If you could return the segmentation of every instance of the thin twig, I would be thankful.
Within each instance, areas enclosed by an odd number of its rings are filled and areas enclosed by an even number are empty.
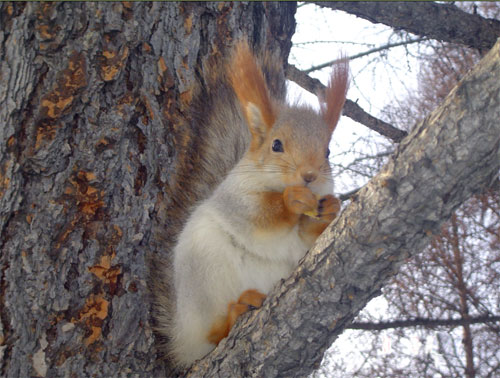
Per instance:
[[[383,45],[373,49],[348,57],[347,58],[348,60],[352,60],[385,50],[395,47],[412,44],[415,43],[419,43],[423,41],[429,40],[429,38],[418,38],[413,40],[405,41]],[[304,73],[308,74],[311,72],[331,66],[337,63],[341,60],[336,58],[335,60],[331,61],[315,66],[303,71]]]
[[[492,322],[500,322],[500,316],[493,316],[487,315],[485,316],[479,316],[466,319],[465,318],[455,319],[457,318],[443,319],[415,318],[416,319],[407,320],[384,322],[375,323],[371,322],[354,322],[345,328],[363,330],[380,330],[421,326],[429,328],[440,326],[461,326],[473,324],[480,324]]]

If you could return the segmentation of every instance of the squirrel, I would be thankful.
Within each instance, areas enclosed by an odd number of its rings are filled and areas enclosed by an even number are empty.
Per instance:
[[[333,194],[333,180],[329,163],[329,141],[339,119],[348,88],[348,61],[343,59],[333,67],[329,83],[321,99],[319,112],[307,106],[287,104],[283,96],[272,96],[264,75],[262,67],[246,42],[238,42],[224,70],[225,74],[220,79],[227,84],[216,98],[211,114],[199,114],[194,117],[205,117],[205,126],[217,144],[207,165],[218,163],[214,152],[221,155],[222,168],[214,168],[228,171],[214,190],[194,207],[177,238],[171,266],[164,268],[171,290],[155,293],[157,309],[157,332],[167,339],[166,352],[177,368],[185,368],[206,355],[227,335],[239,316],[249,310],[260,307],[267,295],[278,281],[289,276],[316,239],[340,211],[340,202]],[[230,129],[238,133],[237,141],[228,146],[223,141],[225,131]]]

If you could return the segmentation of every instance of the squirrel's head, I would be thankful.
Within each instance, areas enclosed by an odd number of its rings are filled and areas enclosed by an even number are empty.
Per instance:
[[[263,74],[247,44],[239,43],[235,50],[230,71],[232,85],[240,103],[252,137],[249,149],[245,157],[249,159],[262,168],[262,172],[280,177],[283,188],[289,186],[310,186],[313,190],[332,180],[330,167],[328,159],[329,151],[328,145],[341,113],[345,101],[348,84],[348,61],[344,60],[334,67],[329,83],[322,97],[323,101],[319,113],[307,107],[283,104],[271,99]]]

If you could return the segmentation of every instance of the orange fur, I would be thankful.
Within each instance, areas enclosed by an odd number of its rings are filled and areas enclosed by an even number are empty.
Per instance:
[[[212,327],[208,335],[207,336],[207,341],[213,344],[218,345],[219,342],[229,334],[229,329],[230,331],[228,319],[227,317],[223,318],[218,319]]]
[[[295,226],[299,221],[303,213],[317,209],[319,214],[319,219],[328,223],[332,221],[340,210],[340,201],[335,197],[331,195],[323,196],[319,202],[309,188],[305,187],[287,187],[283,193],[275,192],[262,192],[258,194],[260,198],[260,210],[257,217],[253,219],[253,222],[259,230],[267,231],[271,231],[282,228],[289,228]],[[316,236],[323,231],[321,230]],[[310,232],[316,233],[315,230]]]
[[[261,70],[257,64],[248,44],[243,41],[237,44],[230,69],[229,68],[231,82],[237,96],[243,107],[244,112],[248,122],[250,123],[250,116],[248,113],[248,104],[252,102],[260,111],[265,125],[269,130],[275,122],[276,115],[271,102],[265,80]]]
[[[326,228],[333,219],[335,219],[340,210],[340,200],[332,195],[327,195],[318,200],[318,219],[303,215],[299,221],[299,234],[304,241],[311,243],[313,243]]]
[[[298,187],[292,187],[294,186],[285,188],[283,193],[283,197],[285,206],[292,213],[300,215],[306,212],[313,210],[317,207],[317,201],[316,197],[309,188],[300,186]]]
[[[338,63],[333,66],[328,85],[325,90],[323,98],[324,102],[321,107],[321,111],[323,118],[333,132],[339,120],[343,106],[345,102],[347,91],[349,84],[349,63],[346,58],[342,58]]]
[[[262,304],[266,297],[266,295],[261,293],[257,290],[253,289],[249,289],[242,293],[238,299],[238,303],[248,305],[257,308],[262,306]]]
[[[310,216],[303,215],[299,222],[299,236],[307,243],[313,243],[326,228],[328,226],[329,222],[324,221],[309,217]]]
[[[242,293],[236,303],[232,302],[229,303],[227,315],[224,319],[219,319],[212,327],[207,338],[208,342],[218,345],[219,342],[228,335],[231,329],[236,322],[238,317],[252,308],[256,308],[261,307],[266,295],[265,295],[254,289],[249,289]]]
[[[253,220],[253,224],[260,230],[267,231],[272,231],[277,229],[293,227],[299,221],[299,215],[289,210],[285,205],[283,193],[277,192],[259,192],[260,207],[261,209]]]
[[[329,222],[333,221],[337,215],[340,211],[341,203],[339,199],[332,195],[327,195],[323,197],[318,201],[318,211],[320,219]]]

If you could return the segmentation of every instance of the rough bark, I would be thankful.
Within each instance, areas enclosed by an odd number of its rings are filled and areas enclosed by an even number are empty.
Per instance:
[[[210,61],[220,61],[237,38],[247,34],[254,47],[269,49],[286,61],[293,31],[295,3],[109,3],[82,2],[78,3],[0,3],[0,338],[0,376],[13,377],[44,376],[161,376],[166,374],[163,365],[157,363],[150,317],[150,300],[147,289],[147,255],[166,252],[163,236],[176,226],[170,219],[185,217],[186,202],[194,199],[178,193],[190,190],[181,186],[181,179],[196,169],[197,133],[181,121],[193,97],[196,81],[204,82]]]
[[[487,52],[495,43],[500,34],[500,21],[493,19],[487,19],[477,15],[465,12],[452,4],[439,4],[432,2],[373,2],[315,2],[318,6],[341,10],[375,23],[381,23],[396,29],[403,29],[414,34],[423,36],[446,42],[464,45],[477,49],[481,52]]]
[[[421,252],[432,236],[457,207],[473,194],[497,180],[500,167],[500,71],[500,41],[457,86],[440,106],[402,141],[390,162],[359,193],[338,219],[331,224],[294,273],[271,293],[262,308],[246,315],[216,350],[192,368],[189,376],[306,376],[319,364],[324,352],[354,317],[410,256]]]

